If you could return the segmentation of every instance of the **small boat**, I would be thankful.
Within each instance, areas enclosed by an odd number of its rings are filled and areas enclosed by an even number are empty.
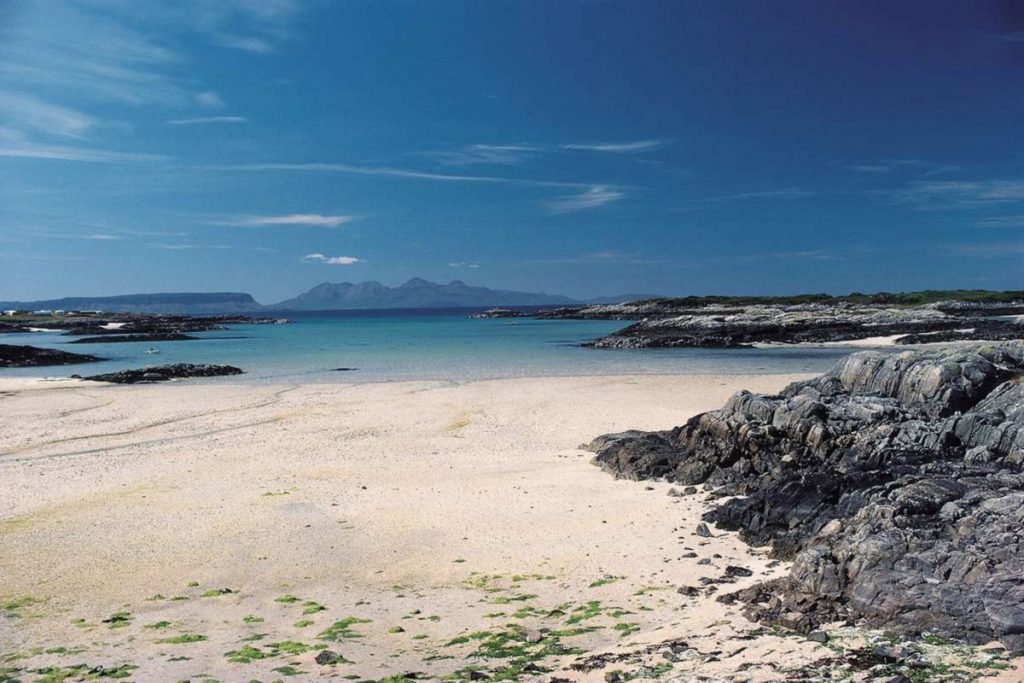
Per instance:
[[[156,354],[160,353],[159,349],[157,349],[153,347],[149,347],[146,351],[147,354]]]

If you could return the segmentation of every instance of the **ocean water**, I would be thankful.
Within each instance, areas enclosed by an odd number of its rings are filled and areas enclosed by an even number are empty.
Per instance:
[[[292,325],[233,325],[225,330],[194,334],[198,341],[68,344],[76,338],[56,333],[25,333],[0,335],[0,343],[33,345],[101,356],[103,362],[43,368],[0,369],[0,377],[54,377],[95,374],[179,362],[229,364],[243,368],[245,376],[196,380],[207,382],[361,382],[415,380],[463,381],[514,377],[643,374],[721,374],[822,372],[853,349],[827,348],[613,350],[582,348],[578,345],[626,326],[628,322],[515,319],[470,319],[468,310],[424,310],[420,311],[355,311],[287,314]],[[159,349],[159,354],[146,354],[149,347]],[[356,370],[335,371],[343,367]]]

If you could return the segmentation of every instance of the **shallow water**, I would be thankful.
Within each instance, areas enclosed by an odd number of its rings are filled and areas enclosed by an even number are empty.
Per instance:
[[[233,325],[227,330],[193,334],[200,339],[194,341],[97,344],[68,344],[76,338],[56,333],[25,333],[0,335],[0,343],[34,345],[106,357],[102,362],[67,366],[0,370],[0,377],[57,377],[75,374],[97,374],[131,368],[180,362],[230,364],[246,370],[245,376],[206,381],[358,382],[435,379],[451,381],[565,375],[671,374],[784,374],[823,371],[856,348],[683,349],[620,350],[580,348],[579,344],[625,327],[629,322],[608,321],[472,319],[467,310],[432,310],[424,311],[351,311],[288,314],[291,325]],[[159,354],[146,354],[149,347],[159,349]],[[356,369],[352,371],[334,371],[343,367]]]

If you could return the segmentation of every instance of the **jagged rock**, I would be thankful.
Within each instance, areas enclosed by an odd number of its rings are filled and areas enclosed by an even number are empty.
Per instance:
[[[234,366],[222,365],[187,364],[177,364],[153,367],[84,377],[80,379],[125,384],[159,382],[181,378],[221,376],[243,374],[242,370]]]
[[[860,353],[849,356],[819,378],[792,384],[774,397],[739,392],[721,409],[698,415],[674,430],[654,433],[627,432],[595,440],[596,463],[614,475],[634,479],[661,477],[673,483],[712,487],[723,502],[704,518],[723,529],[738,530],[747,543],[772,546],[773,557],[794,560],[789,577],[734,594],[755,618],[782,623],[803,632],[828,621],[854,618],[898,632],[932,632],[977,643],[999,638],[1010,648],[1024,632],[1024,479],[1024,342],[897,354]]]
[[[713,536],[709,528],[706,523],[701,522],[697,527],[695,532],[698,536],[707,538]]]

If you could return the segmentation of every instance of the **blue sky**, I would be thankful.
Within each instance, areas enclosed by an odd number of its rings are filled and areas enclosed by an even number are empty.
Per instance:
[[[620,293],[779,293],[955,287],[1002,289],[1024,287],[1024,90],[1024,22],[1011,3],[871,0],[611,2],[584,1],[190,0],[176,3],[82,0],[0,1],[0,300],[160,291],[248,291],[265,303],[287,298],[320,282],[379,280],[392,285],[412,277],[584,296]]]

